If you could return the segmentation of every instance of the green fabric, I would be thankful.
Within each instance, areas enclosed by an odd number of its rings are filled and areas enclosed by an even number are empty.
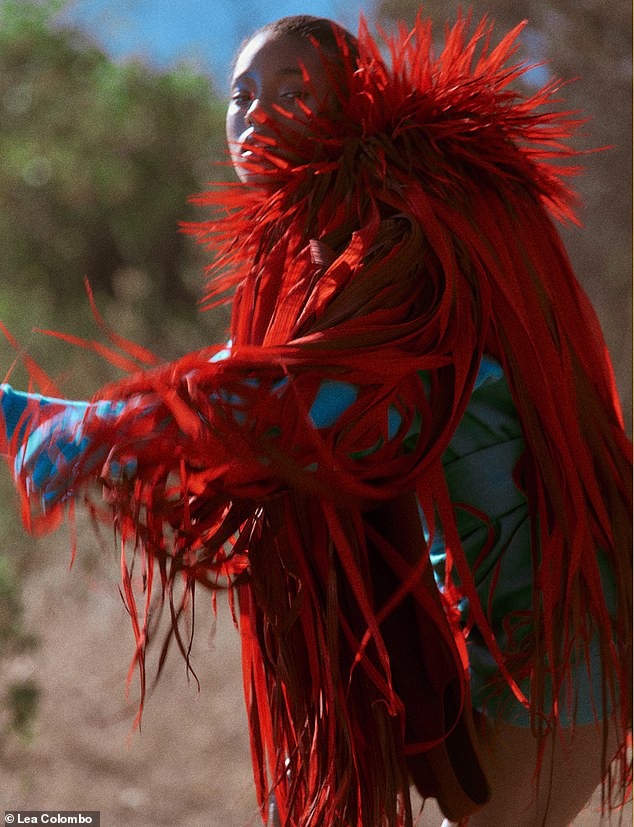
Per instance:
[[[517,650],[530,630],[533,579],[528,502],[513,480],[513,471],[524,450],[524,444],[516,411],[504,373],[497,363],[485,357],[468,408],[443,457],[443,463],[464,552],[472,572],[481,602],[501,650],[505,652]],[[499,669],[478,629],[474,627],[467,638],[470,667],[472,700],[474,707],[514,725],[530,726],[529,714],[505,684],[500,688]],[[597,640],[590,644],[589,662],[582,651],[571,667],[572,696],[561,696],[562,726],[572,725],[567,709],[574,709],[575,723],[589,723],[601,716],[601,668]],[[440,535],[433,537],[432,560],[439,585],[444,582],[445,556],[444,539]],[[614,611],[614,578],[603,555],[598,552],[608,607]],[[465,599],[460,606],[463,622],[467,620],[468,604]],[[481,518],[466,510],[463,504],[482,513]],[[529,692],[528,680],[519,684],[525,694]],[[488,541],[492,543],[486,554],[481,555]],[[547,691],[546,704],[553,703]]]

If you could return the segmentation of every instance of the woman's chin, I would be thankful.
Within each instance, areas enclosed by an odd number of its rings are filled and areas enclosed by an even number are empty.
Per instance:
[[[266,164],[247,162],[241,160],[233,164],[237,176],[241,184],[247,184],[251,187],[264,187],[268,189],[279,186],[280,182],[280,171],[272,164]]]
[[[274,169],[265,171],[245,170],[243,167],[236,170],[240,182],[246,185],[263,189],[273,189],[279,187],[281,182],[281,178],[278,170]]]
[[[249,151],[233,157],[233,165],[238,178],[241,183],[251,186],[262,187],[269,189],[279,187],[286,176],[290,165],[285,162],[276,163],[270,158],[252,155]]]

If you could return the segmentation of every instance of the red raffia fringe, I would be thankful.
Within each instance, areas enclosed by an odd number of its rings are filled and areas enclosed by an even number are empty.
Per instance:
[[[215,211],[209,221],[185,227],[214,253],[205,302],[211,307],[233,295],[231,357],[211,363],[216,347],[137,373],[102,390],[98,398],[131,401],[116,421],[92,418],[83,426],[92,446],[77,473],[74,492],[107,474],[110,463],[137,457],[135,479],[110,487],[110,514],[121,538],[123,587],[137,642],[135,657],[144,689],[152,591],[168,601],[179,646],[189,656],[177,624],[195,585],[234,588],[239,600],[244,679],[257,788],[263,810],[273,786],[284,824],[331,827],[412,825],[409,772],[425,796],[433,794],[457,821],[488,798],[469,714],[465,643],[450,605],[443,606],[432,579],[417,511],[442,524],[449,560],[504,680],[530,709],[536,735],[557,726],[561,710],[544,708],[547,673],[557,696],[566,683],[570,653],[598,632],[605,671],[605,721],[613,721],[621,734],[621,791],[625,796],[631,777],[625,733],[631,721],[631,448],[624,434],[610,366],[596,316],[574,277],[551,217],[573,220],[567,177],[577,169],[568,162],[575,154],[565,142],[578,122],[571,113],[554,111],[557,82],[523,98],[513,85],[527,69],[512,61],[520,26],[492,47],[486,20],[469,36],[464,18],[447,32],[445,48],[434,58],[430,25],[422,20],[387,39],[389,63],[361,22],[358,60],[330,70],[341,91],[337,114],[316,118],[302,145],[288,146],[282,133],[253,165],[275,178],[267,195],[240,184],[220,186],[196,200]],[[529,656],[511,662],[495,643],[461,547],[440,459],[464,412],[484,351],[502,363],[521,419],[526,449],[518,475],[533,511],[534,615]],[[357,385],[359,397],[332,427],[315,430],[309,409],[325,378]],[[596,559],[601,546],[616,575],[616,616],[607,611]],[[124,347],[125,356],[94,346],[125,371],[150,355]],[[140,564],[146,596],[138,606],[131,572]],[[401,414],[399,433],[387,433],[390,406]],[[91,470],[90,454],[107,446],[108,460]],[[26,499],[35,528],[46,518]],[[530,699],[517,687],[528,676]]]

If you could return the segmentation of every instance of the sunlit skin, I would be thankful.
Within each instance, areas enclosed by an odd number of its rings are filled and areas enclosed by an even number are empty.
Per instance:
[[[254,184],[271,183],[271,176],[258,174],[248,167],[253,158],[253,146],[268,146],[267,140],[273,139],[279,129],[298,139],[306,132],[311,113],[316,113],[324,106],[331,93],[329,81],[322,57],[316,46],[301,36],[262,31],[249,41],[238,57],[232,77],[230,99],[226,119],[226,133],[231,159],[239,179],[245,183]],[[303,66],[310,80],[304,79]],[[283,113],[293,114],[293,120]]]

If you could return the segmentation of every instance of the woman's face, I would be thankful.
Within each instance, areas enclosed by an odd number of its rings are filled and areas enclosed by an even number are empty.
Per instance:
[[[240,181],[253,184],[264,183],[271,178],[248,168],[254,158],[253,147],[268,147],[267,139],[274,139],[281,129],[287,138],[300,137],[306,132],[310,117],[305,108],[315,113],[324,106],[329,94],[328,77],[319,51],[311,42],[300,36],[270,32],[262,32],[249,41],[238,57],[232,77],[231,95],[226,118],[226,134],[232,162]],[[309,76],[306,81],[302,65]],[[291,119],[280,110],[293,115]]]

